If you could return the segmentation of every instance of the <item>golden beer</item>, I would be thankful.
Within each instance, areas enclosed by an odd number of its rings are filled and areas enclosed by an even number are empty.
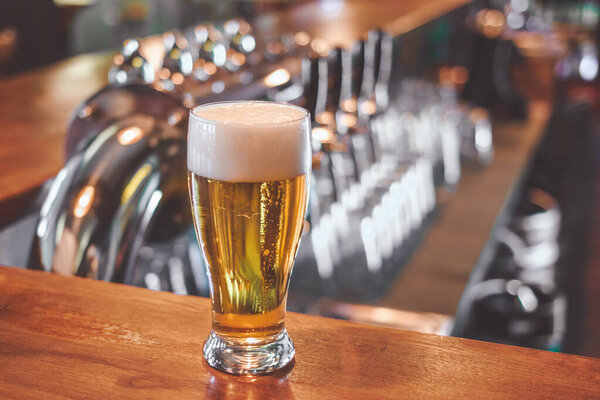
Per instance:
[[[203,354],[209,365],[222,371],[234,374],[262,374],[283,367],[293,359],[295,352],[293,344],[284,327],[285,309],[290,276],[300,240],[307,204],[311,157],[309,116],[306,110],[290,105],[267,102],[242,102],[217,103],[199,106],[191,111],[188,132],[188,181],[195,227],[208,269],[212,306],[212,329],[204,345]]]
[[[240,339],[250,338],[255,342],[272,336],[283,330],[286,297],[290,275],[300,239],[307,203],[307,175],[301,175],[294,178],[264,182],[229,182],[205,178],[189,172],[188,177],[196,230],[210,273],[213,301],[213,330],[221,336]]]

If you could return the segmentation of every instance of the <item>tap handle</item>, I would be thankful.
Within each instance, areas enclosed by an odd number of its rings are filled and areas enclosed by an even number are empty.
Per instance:
[[[365,40],[357,40],[352,46],[350,50],[350,72],[349,70],[350,78],[350,93],[352,98],[357,98],[360,94],[361,89],[364,77],[365,53]]]
[[[394,54],[394,47],[393,38],[387,33],[383,31],[379,31],[381,45],[380,46],[380,52],[379,63],[375,80],[375,92],[377,107],[378,109],[382,109],[386,108],[389,102],[389,86],[391,77]]]
[[[137,83],[144,83],[149,84],[153,82],[155,77],[153,67],[140,52],[140,42],[136,39],[127,39],[123,44],[122,51],[113,58],[114,65],[109,71],[108,77],[109,81],[114,84]]]
[[[311,114],[313,121],[315,116],[317,104],[319,77],[319,61],[317,57],[312,57],[308,56],[302,60],[301,73],[301,80],[303,88],[303,97],[302,104]]]
[[[360,97],[364,99],[370,99],[373,95],[375,88],[375,83],[378,77],[381,58],[381,31],[375,30],[370,30],[367,35],[364,46],[364,62],[363,77],[360,92]]]
[[[193,66],[193,57],[187,39],[177,31],[168,32],[163,35],[163,42],[165,51],[162,66],[159,72],[160,81],[163,87],[168,90],[174,90],[177,86],[182,84],[185,77],[189,76],[192,72]]]
[[[326,110],[335,113],[339,105],[340,99],[342,79],[342,49],[336,46],[323,60],[326,70],[325,75],[326,81],[322,81],[324,77],[320,76],[321,83],[326,84],[327,90],[326,101],[325,106]]]

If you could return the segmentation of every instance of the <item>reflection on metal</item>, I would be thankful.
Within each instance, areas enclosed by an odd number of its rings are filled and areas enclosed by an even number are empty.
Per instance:
[[[147,163],[141,166],[133,175],[129,181],[126,185],[122,193],[121,198],[121,204],[127,203],[135,192],[138,190],[141,184],[148,176],[152,171],[152,165]]]
[[[80,218],[84,217],[89,211],[93,203],[95,194],[95,188],[90,185],[84,187],[76,198],[73,213],[75,217]]]
[[[560,350],[565,333],[566,321],[566,306],[565,297],[556,279],[556,266],[560,253],[558,238],[561,224],[561,215],[556,199],[547,192],[535,188],[529,190],[516,207],[515,213],[508,223],[496,229],[492,237],[496,244],[494,257],[483,280],[471,283],[463,293],[457,314],[457,324],[454,328],[455,335],[472,338],[556,351]]]
[[[327,111],[323,111],[323,112],[317,114],[315,118],[317,123],[321,124],[322,125],[332,125],[335,121],[335,117],[332,113]]]
[[[324,40],[319,38],[314,38],[310,43],[311,49],[316,53],[321,56],[325,56],[329,51],[329,49],[330,49],[328,45]]]
[[[344,113],[340,116],[339,120],[340,124],[344,126],[345,127],[351,128],[356,126],[358,122],[357,117],[356,115],[348,113]]]
[[[359,110],[362,114],[367,115],[372,115],[377,111],[377,107],[374,101],[369,100],[364,102],[363,101],[360,105],[360,109]]]
[[[357,100],[354,98],[350,98],[343,100],[340,105],[341,110],[346,111],[344,112],[352,113],[357,111]]]
[[[140,51],[140,44],[138,40],[134,39],[127,39],[124,43],[120,54],[115,55],[113,62],[113,66],[109,72],[109,82],[116,84],[123,84],[136,82],[143,83],[152,83],[154,80],[154,69],[150,63],[143,57]]]
[[[310,35],[306,32],[302,31],[298,31],[294,36],[294,38],[296,45],[301,46],[305,46],[309,44],[310,42]]]
[[[328,143],[332,142],[336,140],[336,136],[332,130],[328,128],[324,127],[314,127],[312,130],[312,138],[322,143]]]
[[[286,68],[281,68],[274,71],[268,75],[263,79],[264,85],[270,88],[282,85],[290,81],[291,76],[290,72]]]
[[[141,139],[144,133],[142,129],[136,126],[132,126],[134,127],[129,127],[122,130],[118,133],[118,141],[121,145],[125,146],[130,145],[135,143]]]
[[[159,119],[166,119],[177,110],[186,110],[178,99],[166,93],[159,92],[151,87],[139,84],[129,84],[120,86],[107,86],[85,102],[74,112],[75,116],[67,132],[66,147],[66,156],[68,160],[78,151],[88,144],[88,140],[118,120],[134,114],[147,116]]]
[[[483,9],[477,13],[476,18],[476,28],[483,34],[488,37],[493,38],[498,37],[502,32],[506,21],[504,14],[500,11],[492,9]]]
[[[139,251],[145,241],[162,235],[161,225],[170,220],[169,235],[175,235],[186,230],[191,222],[187,200],[185,148],[186,144],[185,121],[180,118],[188,112],[174,99],[167,100],[164,94],[148,88],[144,89],[134,85],[106,89],[95,96],[82,109],[92,104],[97,111],[91,118],[76,119],[71,128],[85,128],[86,136],[77,137],[79,142],[66,165],[51,185],[41,211],[31,258],[34,265],[44,270],[133,284],[136,277],[133,271]],[[147,112],[155,107],[159,107],[154,116],[137,113],[138,108]],[[127,104],[127,109],[113,108],[115,104]],[[138,106],[138,101],[145,101],[146,106]],[[178,114],[178,121],[168,121]]]

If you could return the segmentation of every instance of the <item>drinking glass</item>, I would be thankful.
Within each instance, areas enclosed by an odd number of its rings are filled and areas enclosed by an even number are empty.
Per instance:
[[[195,229],[208,269],[212,307],[212,329],[204,346],[204,356],[209,365],[219,370],[236,375],[249,375],[269,373],[288,364],[294,357],[294,346],[285,329],[284,322],[288,286],[303,227],[308,199],[311,158],[309,113],[302,108],[287,104],[253,101],[237,101],[206,104],[194,108],[190,113],[188,136],[188,181]]]

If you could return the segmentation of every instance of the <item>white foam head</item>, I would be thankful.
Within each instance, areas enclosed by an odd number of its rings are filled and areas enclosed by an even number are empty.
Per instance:
[[[307,111],[299,107],[279,103],[252,101],[240,101],[209,104],[196,107],[190,113],[188,132],[188,169],[198,175],[211,179],[242,182],[260,182],[292,178],[309,172],[311,160],[310,143],[310,124]]]

